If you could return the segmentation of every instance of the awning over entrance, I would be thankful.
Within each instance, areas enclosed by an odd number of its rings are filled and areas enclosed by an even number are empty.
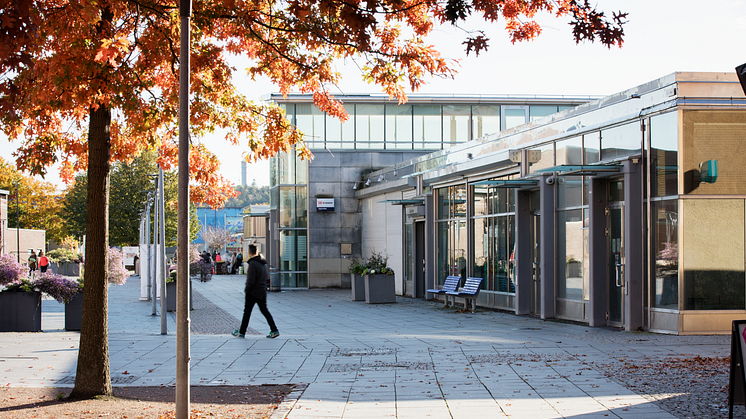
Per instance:
[[[393,205],[409,205],[424,204],[424,199],[402,199],[400,200],[390,200],[378,201],[378,203],[390,203]]]
[[[516,188],[536,186],[538,184],[538,180],[534,179],[514,179],[510,180],[487,180],[474,183],[471,185],[478,186],[498,187],[505,188]]]
[[[560,165],[558,166],[536,170],[536,172],[557,172],[558,176],[585,175],[594,176],[600,173],[608,174],[609,173],[619,173],[623,167],[622,165]]]

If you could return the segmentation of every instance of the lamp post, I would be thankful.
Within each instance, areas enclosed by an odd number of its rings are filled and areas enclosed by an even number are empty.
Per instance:
[[[16,207],[17,216],[16,220],[17,240],[17,260],[20,264],[20,220],[19,203],[20,199],[19,192],[19,185],[20,181],[16,180],[14,183],[16,188]]]

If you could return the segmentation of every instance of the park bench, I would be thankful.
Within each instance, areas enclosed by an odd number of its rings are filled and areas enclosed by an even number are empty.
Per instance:
[[[483,278],[468,277],[463,288],[459,291],[450,291],[446,292],[446,299],[450,296],[454,296],[454,307],[455,305],[455,298],[458,297],[464,298],[464,309],[467,309],[469,301],[473,302],[472,303],[472,312],[476,312],[476,300],[481,288],[481,284],[483,280]]]
[[[448,276],[445,281],[442,289],[431,289],[425,290],[429,293],[438,294],[445,294],[449,292],[453,292],[457,291],[461,278],[458,276]],[[448,305],[448,297],[447,294],[444,298],[446,308]],[[454,299],[454,306],[455,304],[455,297]]]

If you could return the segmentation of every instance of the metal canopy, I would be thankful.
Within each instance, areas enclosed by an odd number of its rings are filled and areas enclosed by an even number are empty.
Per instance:
[[[623,167],[622,165],[560,165],[548,168],[536,170],[536,172],[556,172],[560,176],[583,175],[588,175],[593,176],[599,173],[613,173],[620,172]]]
[[[403,199],[399,200],[390,200],[378,201],[378,203],[390,203],[393,205],[405,205],[420,204],[424,204],[424,199]]]
[[[472,185],[477,186],[483,186],[503,188],[517,188],[535,186],[538,184],[538,180],[534,179],[514,179],[510,180],[488,180],[477,182]]]

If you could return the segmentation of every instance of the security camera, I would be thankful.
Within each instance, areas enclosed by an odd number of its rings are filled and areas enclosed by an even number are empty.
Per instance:
[[[545,181],[547,185],[553,185],[555,183],[555,179],[554,176],[550,176],[552,177],[547,177]]]

